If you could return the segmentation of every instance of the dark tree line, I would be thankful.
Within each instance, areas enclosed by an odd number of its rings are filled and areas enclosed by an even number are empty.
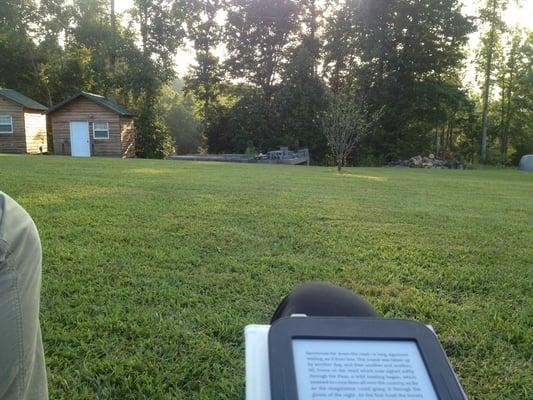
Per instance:
[[[531,33],[508,29],[500,18],[507,2],[500,0],[489,0],[480,7],[479,19],[463,16],[458,0],[341,0],[326,2],[314,0],[135,0],[127,15],[116,15],[113,0],[1,0],[0,5],[0,85],[18,90],[48,105],[80,90],[101,93],[120,102],[135,111],[138,135],[137,154],[142,157],[162,157],[173,151],[246,152],[268,151],[279,146],[309,147],[314,163],[332,163],[332,154],[323,127],[324,115],[339,96],[354,105],[365,104],[365,115],[381,115],[370,131],[358,138],[345,162],[380,165],[390,160],[428,153],[474,161],[509,163],[509,157],[533,151]],[[468,55],[467,36],[477,28],[483,35],[477,58],[480,84],[477,91],[464,87],[461,76]],[[187,44],[195,51],[195,61],[182,81],[175,78],[176,51]],[[221,47],[225,56],[219,59]]]

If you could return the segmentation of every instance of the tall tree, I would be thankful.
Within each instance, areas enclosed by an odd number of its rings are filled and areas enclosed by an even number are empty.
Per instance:
[[[36,45],[33,41],[33,36],[35,32],[35,26],[39,24],[39,15],[37,12],[37,3],[33,0],[4,0],[0,2],[0,52],[2,55],[2,62],[0,62],[0,86],[16,89],[26,92],[33,87],[37,77],[37,73],[35,57],[35,49]]]
[[[490,92],[493,81],[493,61],[495,51],[503,25],[501,14],[507,5],[507,0],[487,0],[484,7],[480,11],[480,19],[481,23],[487,25],[487,30],[482,38],[482,44],[480,58],[480,67],[483,71],[482,102],[481,137],[480,156],[480,161],[483,163],[487,162],[487,149],[488,137],[487,133],[488,127],[488,117],[490,96]]]
[[[221,0],[202,0],[204,1],[192,3],[195,5],[192,14],[196,17],[190,18],[188,33],[189,38],[193,39],[196,56],[196,65],[191,66],[185,80],[185,89],[186,93],[191,92],[202,104],[202,115],[204,134],[207,130],[209,121],[210,107],[217,99],[220,93],[221,83],[223,76],[218,57],[214,56],[214,51],[220,42],[222,31],[221,27],[216,21],[217,16],[221,9]]]
[[[517,75],[522,63],[522,55],[521,50],[523,49],[522,36],[520,30],[515,30],[511,37],[506,50],[501,58],[500,63],[497,67],[499,76],[498,82],[500,87],[500,124],[499,128],[500,140],[500,161],[503,165],[507,163],[507,158],[509,142],[510,126],[516,106],[515,103],[515,94],[517,90]]]
[[[310,37],[306,37],[300,46],[295,48],[283,73],[279,91],[276,97],[276,104],[281,126],[281,133],[278,144],[298,148],[305,147],[309,149],[313,161],[323,161],[327,151],[327,145],[320,126],[319,115],[327,106],[325,85],[321,78],[316,74],[316,56],[314,52],[316,43]]]
[[[168,82],[174,75],[174,63],[173,58],[184,37],[185,10],[180,1],[160,0],[134,0],[133,16],[139,25],[141,37],[142,59],[142,67],[141,72],[137,78],[139,87],[141,91],[139,98],[140,103],[137,121],[137,156],[142,157],[162,157],[173,149],[168,131],[163,123],[163,117],[157,113],[156,100],[158,92],[164,83]]]
[[[326,86],[317,72],[320,60],[319,19],[323,11],[317,4],[315,0],[302,0],[298,2],[299,12],[299,21],[302,28],[299,37],[299,43],[291,51],[281,76],[280,89],[276,98],[281,128],[281,132],[279,145],[286,145],[296,148],[306,147],[310,150],[310,154],[314,162],[324,160],[327,150],[327,143],[321,129],[319,115],[327,107]]]
[[[459,68],[464,55],[463,49],[467,41],[467,36],[473,29],[472,23],[461,14],[461,3],[457,0],[430,0],[424,1],[398,0],[348,0],[343,3],[342,11],[333,13],[325,32],[326,72],[333,90],[350,87],[358,91],[367,101],[370,108],[376,110],[382,106],[386,106],[380,128],[375,136],[367,138],[366,145],[371,153],[387,158],[404,157],[424,150],[431,141],[429,133],[433,124],[427,111],[436,108],[439,103],[429,103],[421,98],[439,100],[437,95],[421,96],[430,89],[436,93],[445,83],[448,75]]]
[[[113,67],[115,66],[116,58],[116,25],[115,4],[115,0],[110,0],[110,18],[112,35],[111,54],[111,63]]]
[[[134,0],[133,16],[140,26],[141,47],[145,62],[146,71],[144,75],[146,88],[146,92],[149,98],[153,96],[161,83],[169,81],[174,75],[174,62],[173,58],[178,48],[182,44],[185,34],[184,24],[185,20],[184,9],[181,1],[159,0]]]
[[[324,50],[323,71],[331,89],[334,93],[338,93],[344,88],[351,85],[350,84],[354,79],[350,79],[349,72],[354,67],[357,51],[355,43],[355,15],[358,9],[358,0],[347,0],[340,1],[338,5],[334,3],[335,7],[326,19],[324,35]]]
[[[298,8],[294,0],[233,0],[227,3],[226,45],[228,53],[227,66],[232,78],[243,79],[261,88],[264,95],[268,102],[272,99],[274,88],[287,56],[288,49],[297,31]]]
[[[73,14],[73,4],[65,4],[65,0],[41,0],[39,3],[39,23],[37,31],[37,37],[35,40],[38,44],[35,57],[37,64],[38,77],[36,81],[38,89],[35,95],[40,101],[50,106],[56,101],[60,100],[59,93],[61,91],[62,83],[60,72],[64,65],[63,61],[65,50],[64,48],[69,41]]]
[[[509,101],[509,113],[506,115],[505,128],[508,132],[509,147],[512,147],[512,161],[516,164],[522,155],[533,153],[533,31],[529,30],[524,34],[516,53],[512,89],[511,98],[507,100]]]

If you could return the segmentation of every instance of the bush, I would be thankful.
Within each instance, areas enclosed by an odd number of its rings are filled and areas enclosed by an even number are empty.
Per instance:
[[[144,103],[136,120],[136,156],[142,158],[163,158],[174,153],[174,145],[172,139],[169,134],[168,128],[163,119],[156,111],[151,101],[144,101]]]

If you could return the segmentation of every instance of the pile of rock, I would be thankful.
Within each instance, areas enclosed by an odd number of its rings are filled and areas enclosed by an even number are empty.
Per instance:
[[[437,159],[433,154],[429,154],[429,156],[425,157],[418,155],[406,160],[392,161],[388,163],[388,167],[396,167],[419,168],[429,168],[452,169],[465,169],[465,165],[456,161],[449,161]]]

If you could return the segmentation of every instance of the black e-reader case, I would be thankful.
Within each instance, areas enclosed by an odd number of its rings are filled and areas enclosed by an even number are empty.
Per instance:
[[[467,398],[435,334],[425,325],[416,321],[378,318],[342,317],[291,317],[280,319],[273,323],[270,329],[268,340],[270,373],[271,395],[272,400],[308,400],[298,398],[296,378],[292,343],[294,339],[365,340],[415,341],[439,400],[466,400]]]

